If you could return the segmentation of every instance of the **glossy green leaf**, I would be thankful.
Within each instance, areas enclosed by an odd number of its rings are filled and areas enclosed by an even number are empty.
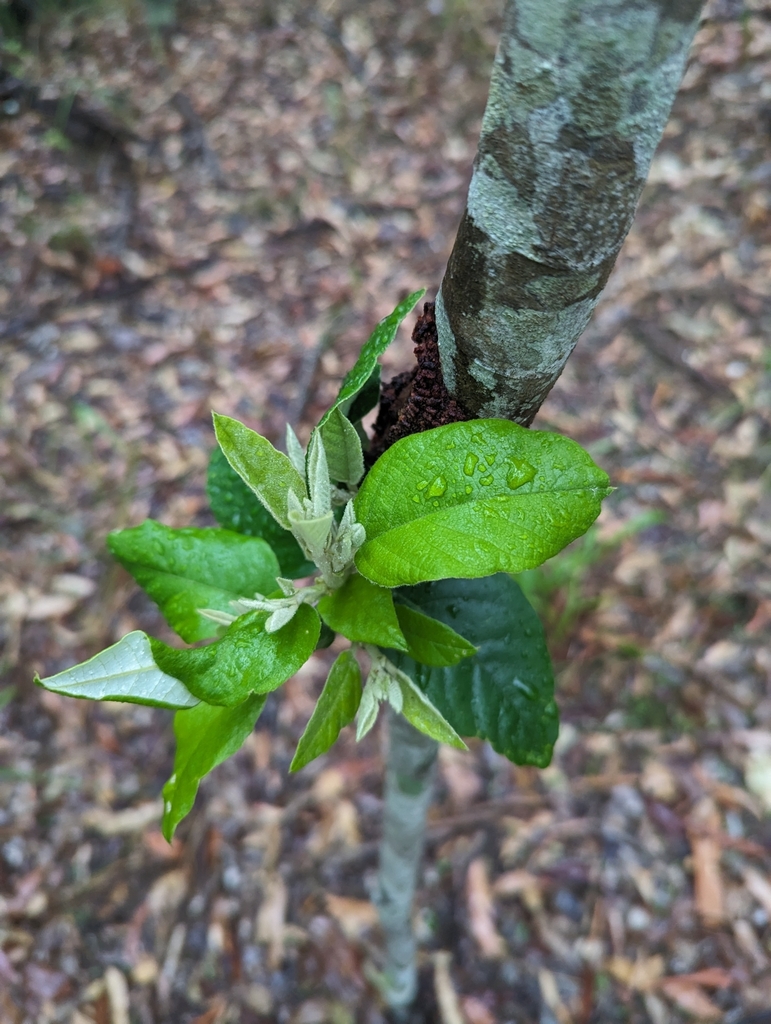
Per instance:
[[[300,501],[306,496],[306,484],[287,456],[276,450],[268,440],[235,419],[214,413],[213,417],[215,433],[219,444],[229,463],[278,523],[285,529],[290,529],[287,514],[287,495],[291,490]]]
[[[609,493],[608,477],[578,444],[557,434],[526,429],[506,420],[490,419],[455,423],[403,438],[386,451],[369,471],[355,500],[356,519],[366,528],[367,540],[354,559],[360,572],[375,583],[391,587],[450,577],[473,578],[504,571],[516,573],[540,564],[587,530],[599,513],[602,499]]]
[[[395,609],[399,625],[408,645],[408,653],[414,660],[427,665],[441,667],[454,665],[463,659],[476,653],[477,648],[447,625],[403,604],[397,603]]]
[[[353,574],[339,589],[322,598],[318,605],[318,612],[329,627],[354,642],[367,643],[407,651],[407,643],[401,631],[395,610],[391,591],[373,584],[358,574]]]
[[[394,339],[401,323],[425,293],[425,288],[408,295],[392,313],[379,322],[372,334],[364,345],[354,366],[345,377],[335,402],[319,422],[319,427],[323,427],[334,410],[339,407],[343,413],[347,414],[356,397],[369,385],[371,390],[371,379],[377,365],[377,361]]]
[[[515,581],[509,575],[499,574],[479,580],[454,579],[420,585],[406,591],[408,598],[430,616],[458,628],[479,650],[453,667],[440,668],[423,665],[397,652],[388,656],[414,680],[460,735],[487,738],[495,750],[515,763],[546,767],[550,762],[559,727],[558,713],[554,698],[553,671],[540,622]]]
[[[279,525],[230,465],[218,445],[211,454],[207,479],[207,494],[213,515],[222,527],[247,536],[263,538],[270,546],[278,559],[283,576],[295,579],[315,573],[315,565],[306,559],[293,535]]]
[[[178,678],[164,672],[154,660],[150,637],[140,631],[134,631],[124,636],[120,641],[86,661],[45,679],[35,676],[35,682],[49,690],[69,696],[97,700],[111,700],[177,709],[193,708],[199,701]]]
[[[332,666],[319,699],[299,743],[289,771],[297,771],[328,750],[333,745],[342,729],[354,720],[361,698],[361,673],[357,660],[349,649],[339,655]]]
[[[266,693],[275,689],[293,675],[313,653],[320,631],[319,617],[309,605],[303,603],[289,623],[274,633],[265,633],[264,624],[268,616],[266,612],[256,611],[240,616],[228,629],[221,639],[203,647],[178,650],[152,638],[151,645],[155,661],[164,672],[180,680],[198,698],[214,705],[238,706],[253,693]]]
[[[323,426],[319,428],[326,452],[329,474],[332,480],[351,486],[357,485],[364,473],[364,465],[362,443],[356,430],[343,413],[338,408],[333,410]]]
[[[218,634],[218,625],[201,615],[199,609],[214,609],[232,613],[231,602],[240,597],[254,597],[255,593],[266,594],[274,590],[280,570],[276,557],[265,541],[221,529],[193,528],[172,529],[152,520],[146,520],[142,525],[111,533],[106,540],[112,553],[157,604],[169,624],[189,644]]]
[[[255,695],[233,708],[215,707],[202,702],[190,711],[179,712],[175,715],[174,730],[177,745],[173,773],[163,789],[164,807],[162,830],[167,841],[171,842],[176,827],[192,808],[200,781],[214,768],[236,752],[252,731],[266,700],[266,695]]]
[[[378,405],[380,399],[381,371],[380,365],[376,364],[365,384],[351,402],[346,414],[351,423],[355,425],[368,413]]]

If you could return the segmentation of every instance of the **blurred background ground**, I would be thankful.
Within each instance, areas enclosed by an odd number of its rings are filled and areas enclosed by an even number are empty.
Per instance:
[[[358,746],[346,735],[330,754],[291,779],[286,768],[324,676],[323,654],[272,698],[245,749],[211,775],[171,848],[159,836],[160,791],[174,753],[168,713],[123,705],[79,703],[34,689],[31,673],[53,674],[138,627],[168,637],[156,609],[105,555],[104,534],[153,516],[170,525],[211,524],[203,492],[212,407],[279,439],[289,418],[304,438],[374,324],[414,287],[437,288],[462,208],[496,40],[497,4],[488,0],[252,2],[230,0],[147,9],[116,2],[30,23],[22,42],[5,35],[0,80],[0,466],[0,638],[0,1019],[10,1024],[379,1023],[385,1019],[365,966],[377,962],[378,938],[366,892],[375,860],[383,773],[377,736]],[[668,1024],[771,1019],[771,271],[771,2],[719,0],[710,7],[633,228],[596,317],[534,426],[563,431],[587,446],[618,487],[589,537],[524,581],[549,630],[563,723],[558,752],[548,771],[515,768],[477,742],[467,755],[443,749],[417,917],[424,973],[423,1020],[448,1024]],[[408,329],[384,357],[388,373],[411,365]]]

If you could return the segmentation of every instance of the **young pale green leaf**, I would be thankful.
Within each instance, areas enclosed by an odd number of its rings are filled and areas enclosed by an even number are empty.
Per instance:
[[[397,677],[402,693],[402,702],[401,713],[416,729],[440,743],[445,743],[458,749],[466,750],[467,746],[450,723],[422,689],[405,673],[399,671]]]
[[[235,419],[214,413],[213,418],[217,440],[229,463],[278,523],[285,529],[290,528],[287,516],[287,495],[291,490],[300,501],[306,496],[305,483],[287,456],[277,451],[268,440]]]
[[[200,781],[215,767],[236,752],[252,731],[267,698],[261,694],[252,696],[236,707],[215,707],[202,702],[191,710],[177,713],[174,722],[174,731],[177,745],[173,773],[163,789],[164,807],[162,826],[163,836],[170,842],[179,823],[192,808]]]
[[[455,665],[463,659],[476,653],[477,648],[444,623],[406,605],[397,603],[395,609],[398,621],[408,645],[408,654],[414,660],[423,664],[439,667]]]
[[[246,536],[263,538],[275,553],[284,576],[295,579],[312,574],[315,570],[313,563],[307,560],[293,535],[278,524],[230,465],[218,445],[213,451],[210,458],[207,480],[207,493],[213,515],[222,527]]]
[[[599,513],[602,498],[609,494],[608,477],[578,444],[557,434],[525,429],[506,420],[490,419],[455,423],[403,438],[381,456],[366,477],[354,503],[358,521],[365,527],[367,539],[355,558],[359,571],[373,582],[390,587],[451,577],[476,578],[503,571],[516,573],[540,564],[587,530]]]
[[[335,409],[339,408],[346,415],[357,396],[369,385],[371,391],[371,379],[377,365],[377,361],[394,339],[401,323],[425,293],[425,288],[408,295],[390,315],[381,320],[363,347],[355,364],[343,380],[340,390],[332,406],[324,415],[319,423],[319,428],[323,427]]]
[[[289,771],[297,771],[328,750],[335,742],[342,728],[350,724],[356,715],[362,695],[361,673],[357,660],[349,649],[339,655],[332,666],[319,699],[299,743]]]
[[[515,581],[506,574],[499,574],[480,580],[453,579],[420,585],[407,591],[408,598],[430,616],[458,627],[479,650],[453,667],[440,668],[423,665],[397,652],[388,656],[410,676],[460,735],[487,738],[495,750],[515,763],[546,767],[550,762],[559,727],[552,667],[540,622]]]
[[[153,657],[164,672],[182,681],[192,694],[209,704],[233,707],[243,703],[252,693],[267,693],[281,685],[301,667],[313,652],[320,633],[320,622],[316,611],[307,604],[302,604],[290,622],[275,632],[269,633],[263,628],[268,615],[263,611],[250,612],[239,617],[229,628],[221,639],[206,646],[181,650],[170,647],[158,640],[151,639]]]
[[[359,482],[364,473],[364,465],[362,443],[356,430],[340,409],[335,408],[322,427],[318,428],[321,434],[326,452],[330,476],[332,480],[353,487]]]
[[[373,584],[358,574],[352,574],[339,589],[323,597],[318,605],[318,612],[329,627],[353,642],[367,643],[407,651],[407,643],[399,625],[391,591]]]
[[[321,517],[331,512],[331,490],[329,469],[324,441],[320,430],[314,430],[311,437],[306,458],[306,474],[308,485],[308,490],[315,517]]]
[[[177,709],[193,708],[200,700],[192,694],[179,679],[163,671],[154,660],[150,637],[140,631],[134,631],[124,636],[120,641],[86,661],[45,679],[35,676],[35,682],[49,690],[69,696],[97,700],[111,700]]]
[[[198,528],[172,529],[152,520],[146,520],[142,525],[111,533],[106,540],[111,552],[158,605],[167,621],[186,642],[191,643],[217,635],[218,625],[200,614],[202,608],[231,612],[231,602],[240,597],[253,597],[257,593],[265,594],[274,591],[280,568],[275,555],[264,540],[245,536],[224,529]]]

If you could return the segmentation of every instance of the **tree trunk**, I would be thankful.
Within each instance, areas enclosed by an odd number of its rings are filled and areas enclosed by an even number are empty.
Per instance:
[[[416,945],[412,927],[412,906],[424,843],[427,810],[431,800],[438,743],[417,730],[403,716],[388,708],[388,750],[385,785],[385,802],[378,882],[374,900],[377,906],[385,938],[386,960],[383,975],[383,993],[388,1005],[397,1010],[411,1005],[417,990]]]
[[[589,319],[627,233],[656,148],[669,115],[702,7],[702,0],[508,0],[467,203],[435,309],[441,367],[448,394],[468,417],[496,416],[529,425],[556,380]],[[405,1007],[415,993],[415,943],[411,927],[411,909],[422,847],[437,746],[392,712],[378,899],[387,948],[385,997],[392,1007]],[[403,435],[396,422],[383,447]],[[442,421],[408,424],[407,434]]]
[[[670,112],[703,3],[698,0],[508,0],[467,204],[436,304],[441,365],[447,388],[471,416],[497,416],[529,425],[556,380],[589,319],[627,233],[654,154]]]

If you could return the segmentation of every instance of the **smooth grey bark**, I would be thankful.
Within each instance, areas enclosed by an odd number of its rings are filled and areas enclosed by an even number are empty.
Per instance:
[[[496,57],[467,204],[435,307],[442,368],[447,388],[471,415],[504,417],[528,426],[556,380],[589,319],[627,233],[656,148],[668,118],[704,0],[506,0],[503,30]]]
[[[508,0],[466,207],[435,307],[443,376],[448,389],[471,415],[503,417],[528,425],[559,375],[589,319],[627,233],[656,148],[669,115],[698,22],[703,0]],[[386,998],[392,1007],[407,1006],[415,994],[416,973],[411,908],[421,856],[437,746],[391,711],[382,848],[377,900],[386,937]]]
[[[377,886],[374,896],[385,938],[386,958],[383,975],[383,994],[390,1007],[397,1009],[410,1006],[417,991],[416,943],[412,927],[412,907],[418,872],[423,852],[427,811],[432,797],[433,783],[438,743],[417,730],[402,716],[388,707],[388,749],[386,769],[383,830]]]

